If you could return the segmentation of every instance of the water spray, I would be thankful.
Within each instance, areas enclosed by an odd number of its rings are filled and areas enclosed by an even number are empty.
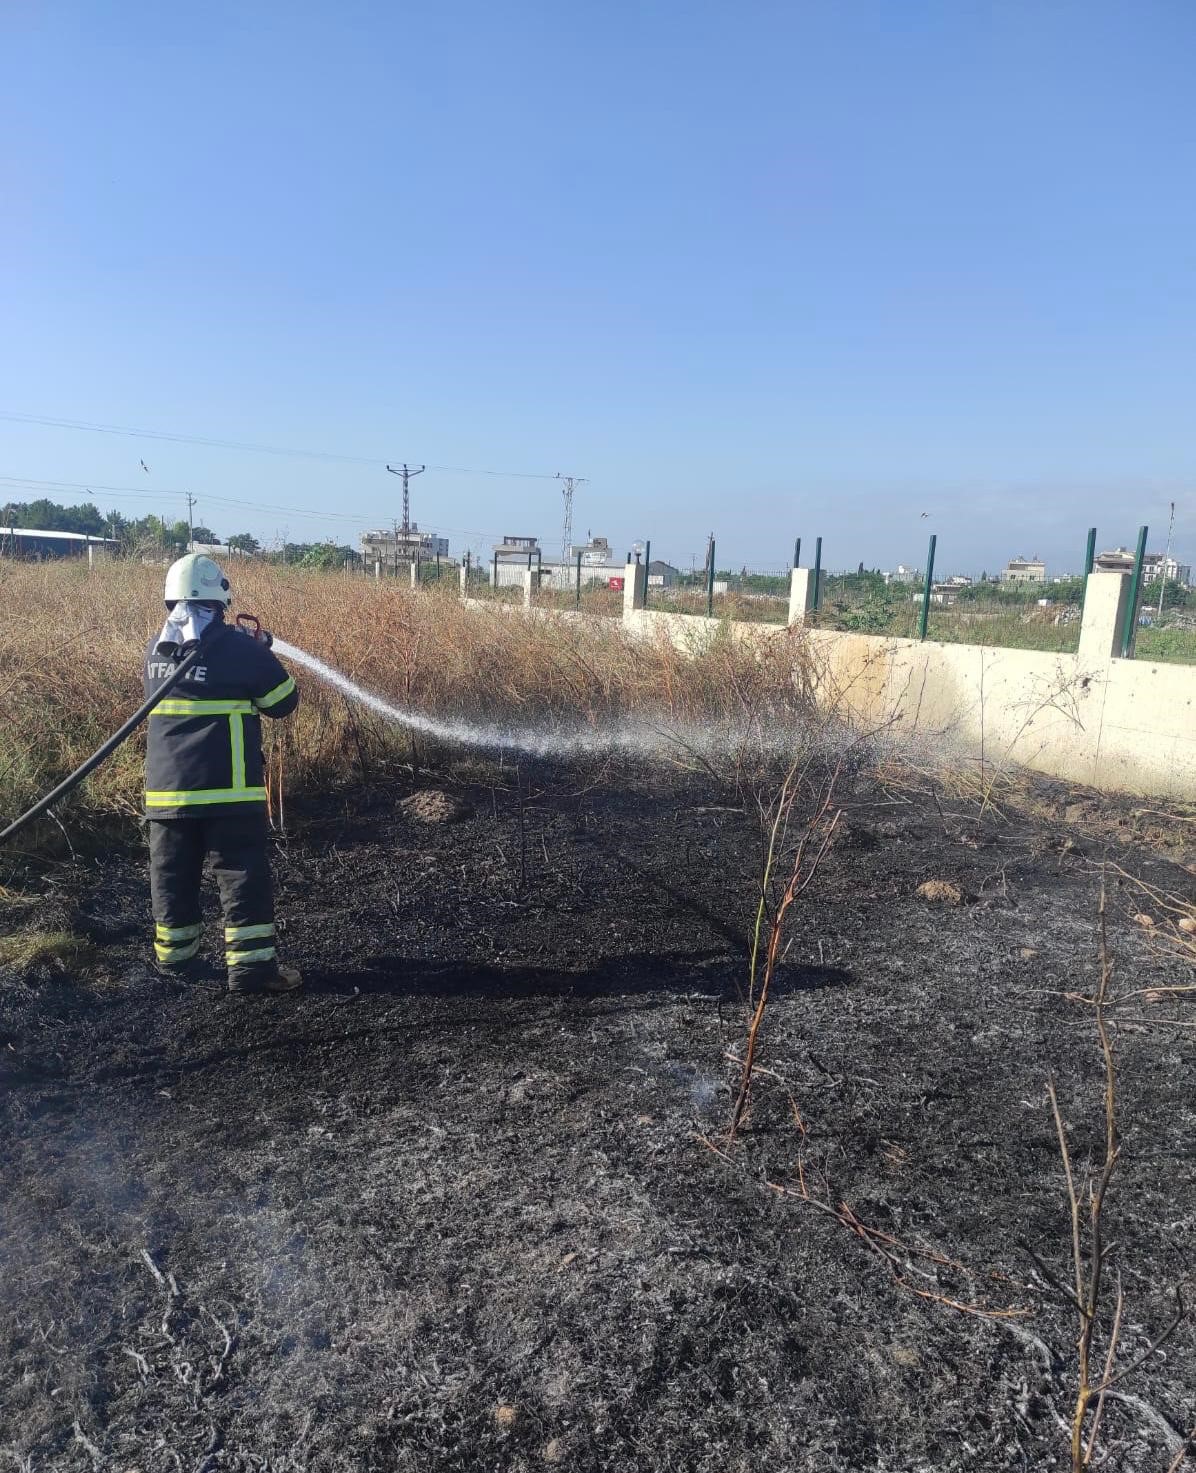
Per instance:
[[[475,749],[496,750],[532,756],[567,755],[606,750],[619,745],[644,745],[644,740],[590,730],[567,732],[505,727],[492,723],[474,723],[461,718],[439,719],[401,707],[364,688],[318,658],[277,637],[273,646],[277,654],[307,669],[346,696],[382,716],[413,731],[431,738]]]
[[[391,721],[430,738],[468,748],[535,757],[569,757],[618,753],[658,761],[699,754],[706,758],[735,751],[748,737],[760,748],[783,754],[790,750],[794,731],[792,721],[779,718],[757,723],[671,721],[666,727],[623,714],[604,730],[587,727],[569,729],[503,725],[492,722],[474,722],[461,717],[439,718],[404,708],[363,687],[318,658],[278,637],[272,645],[276,653],[308,670],[346,696]]]

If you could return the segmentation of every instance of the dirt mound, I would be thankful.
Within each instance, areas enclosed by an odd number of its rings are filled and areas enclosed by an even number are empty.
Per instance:
[[[930,903],[939,904],[953,907],[962,904],[963,894],[959,886],[953,883],[939,879],[931,879],[918,886],[916,893],[918,897]]]
[[[415,793],[400,802],[399,807],[406,816],[424,823],[437,824],[457,822],[468,816],[471,810],[462,800],[442,790],[427,790]]]

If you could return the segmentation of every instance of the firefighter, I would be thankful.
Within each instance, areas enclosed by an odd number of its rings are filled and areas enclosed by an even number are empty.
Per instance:
[[[301,986],[300,973],[277,963],[260,717],[283,718],[295,710],[300,696],[294,682],[269,647],[269,636],[256,637],[224,622],[231,600],[230,583],[216,562],[193,553],[171,564],[164,583],[168,620],[145,654],[144,686],[147,697],[164,682],[183,653],[198,644],[202,655],[177,688],[156,707],[149,718],[145,791],[156,960],[163,974],[194,978],[202,974],[200,887],[206,857],[221,894],[229,991],[236,993],[285,992]]]

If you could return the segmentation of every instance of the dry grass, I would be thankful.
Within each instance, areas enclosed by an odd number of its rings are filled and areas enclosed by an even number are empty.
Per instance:
[[[545,618],[528,620],[505,611],[462,607],[454,585],[416,591],[394,583],[251,564],[233,565],[234,606],[372,690],[426,713],[532,725],[548,720],[586,723],[602,731],[630,712],[667,722],[716,722],[759,727],[805,709],[804,654],[799,638],[779,638],[761,653],[720,636],[697,657],[678,652],[668,643],[628,642],[617,622]],[[144,646],[161,625],[163,568],[119,561],[90,571],[78,562],[36,564],[0,563],[0,601],[7,614],[0,626],[0,816],[13,817],[87,756],[138,703]],[[434,754],[410,749],[411,738],[299,672],[305,698],[298,717],[270,733],[290,792],[363,777],[395,759],[425,762]],[[76,822],[138,814],[144,739],[140,732],[64,803]]]
[[[94,959],[94,948],[85,940],[66,932],[42,932],[32,931],[0,937],[0,966],[11,967],[19,973],[51,965],[77,973],[88,966]]]

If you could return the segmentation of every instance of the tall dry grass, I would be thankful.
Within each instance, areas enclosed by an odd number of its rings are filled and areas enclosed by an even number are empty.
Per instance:
[[[453,586],[414,591],[397,583],[246,563],[233,564],[234,610],[256,613],[264,625],[390,700],[429,714],[525,725],[580,722],[602,731],[632,715],[666,723],[716,723],[747,729],[801,715],[808,707],[801,642],[783,636],[759,651],[718,636],[700,653],[679,652],[663,637],[658,643],[630,641],[616,620],[521,616],[503,609],[464,608]],[[142,653],[162,622],[162,567],[110,562],[90,571],[81,562],[0,563],[0,817],[11,819],[82,761],[140,703]],[[291,792],[360,779],[395,759],[427,761],[437,754],[415,750],[403,729],[365,712],[299,669],[304,700],[296,718],[269,731]],[[58,810],[83,824],[138,814],[145,732],[139,732]]]

